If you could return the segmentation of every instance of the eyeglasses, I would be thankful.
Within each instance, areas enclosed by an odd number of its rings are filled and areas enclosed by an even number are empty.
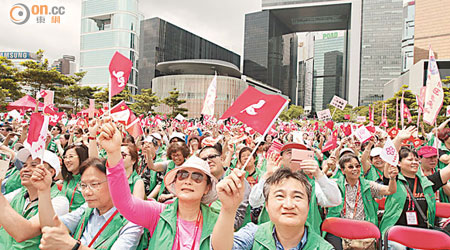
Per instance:
[[[126,158],[129,154],[125,153],[126,152],[121,152],[122,158]]]
[[[353,165],[355,166],[351,165],[345,167],[351,170],[354,169],[361,168],[361,165],[357,164],[359,165]]]
[[[198,172],[192,172],[192,173],[188,171],[184,170],[179,170],[176,175],[177,180],[180,181],[187,179],[190,175],[193,181],[197,183],[201,183],[203,181],[204,177],[204,176],[202,173]]]
[[[210,160],[212,160],[220,156],[221,155],[215,154],[214,155],[210,155],[206,157],[200,158],[205,161]]]
[[[67,156],[66,156],[62,159],[66,160],[70,160],[79,156],[75,155],[69,155]]]
[[[86,190],[88,188],[92,191],[98,190],[99,189],[101,184],[107,182],[107,180],[100,182],[94,182],[89,184],[85,183],[79,183],[78,188],[78,190],[82,192]]]

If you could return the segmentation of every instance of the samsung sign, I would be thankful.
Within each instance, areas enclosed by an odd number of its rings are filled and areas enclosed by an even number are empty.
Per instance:
[[[26,52],[0,52],[0,57],[5,57],[8,59],[36,59],[34,53]]]

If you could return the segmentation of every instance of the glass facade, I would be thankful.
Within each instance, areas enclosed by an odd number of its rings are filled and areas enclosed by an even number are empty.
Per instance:
[[[186,59],[214,59],[229,62],[240,68],[240,56],[237,54],[222,47],[174,25],[159,18],[151,18],[141,22],[140,52],[139,69],[139,89],[152,88],[152,79],[161,75],[156,69],[156,65],[161,62]]]
[[[108,87],[109,81],[109,73],[108,69],[110,61],[116,50],[130,59],[133,63],[133,68],[128,82],[128,86],[132,94],[137,93],[138,81],[137,83],[138,67],[137,62],[139,58],[139,48],[138,46],[141,16],[138,13],[138,0],[83,0],[82,4],[80,58],[80,70],[87,72],[81,84],[100,87]]]
[[[402,50],[402,73],[408,71],[410,67],[414,64],[414,31],[415,9],[415,4],[414,0],[409,2],[405,3],[403,10],[404,25],[403,26]]]
[[[383,87],[385,83],[399,76],[401,72],[402,63],[401,52],[401,46],[403,26],[403,0],[365,0],[363,4],[362,24],[361,61],[360,84],[359,105],[367,105],[383,99]]]
[[[207,90],[214,76],[215,75],[170,75],[157,77],[152,80],[152,89],[154,93],[162,99],[170,96],[169,92],[176,88],[180,93],[179,98],[186,100],[186,103],[181,106],[189,110],[187,114],[189,118],[201,117],[200,116]],[[238,96],[246,89],[247,85],[245,81],[238,78],[225,76],[217,76],[217,97],[215,103],[215,108],[214,112],[216,118],[220,117],[231,105]],[[164,113],[170,113],[171,111],[168,106],[162,104],[154,110],[157,112]]]
[[[343,62],[343,58],[345,54],[345,38],[342,34],[338,37],[338,32],[332,32],[330,33],[318,34],[314,43],[314,60],[313,89],[312,112],[320,111],[326,108],[331,101],[334,95],[340,96],[345,99],[345,84],[343,80],[343,74],[344,70]]]

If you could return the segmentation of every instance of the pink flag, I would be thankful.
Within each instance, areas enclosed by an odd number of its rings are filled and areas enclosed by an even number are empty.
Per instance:
[[[120,53],[116,52],[113,57],[110,63],[109,68],[111,82],[110,83],[110,97],[114,96],[122,91],[125,87],[128,81],[132,68],[132,61]]]
[[[48,131],[49,119],[50,118],[40,113],[33,113],[31,116],[27,139],[24,144],[25,147],[29,149],[33,159],[35,159],[38,157],[42,157],[44,153],[47,135]]]
[[[203,107],[201,114],[203,114],[207,120],[213,117],[214,115],[214,109],[216,96],[217,84],[217,76],[215,73],[215,75],[209,86],[204,100]]]
[[[407,118],[409,124],[410,123],[412,122],[412,117],[410,112],[409,109],[406,104],[402,104],[404,105],[403,112],[404,110],[403,116]]]
[[[432,126],[435,124],[436,119],[443,104],[444,94],[443,87],[442,89],[442,84],[438,67],[432,50],[430,46],[429,54],[429,58],[427,78],[426,85],[426,92],[424,104],[424,108],[423,121]]]

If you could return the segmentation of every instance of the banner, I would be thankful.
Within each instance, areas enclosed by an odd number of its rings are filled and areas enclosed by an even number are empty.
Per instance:
[[[366,122],[366,116],[357,116],[357,123],[362,123]]]
[[[202,114],[208,119],[208,118],[212,118],[214,115],[214,111],[216,95],[217,87],[217,74],[215,73],[214,77],[209,86],[204,100],[203,107],[201,113]]]
[[[439,70],[432,50],[430,46],[429,55],[429,59],[427,76],[425,97],[424,106],[423,121],[430,125],[434,126],[437,116],[443,104],[444,93],[441,80]]]
[[[346,105],[347,105],[347,101],[335,95],[332,100],[330,104],[331,105],[341,110],[344,110]]]
[[[370,132],[365,126],[362,126],[358,128],[354,131],[354,135],[361,143],[361,144],[365,142],[371,138],[372,138],[372,134]]]
[[[331,120],[332,118],[331,113],[329,109],[325,109],[325,110],[315,112],[317,113],[317,115],[318,119],[323,121],[326,120]]]

